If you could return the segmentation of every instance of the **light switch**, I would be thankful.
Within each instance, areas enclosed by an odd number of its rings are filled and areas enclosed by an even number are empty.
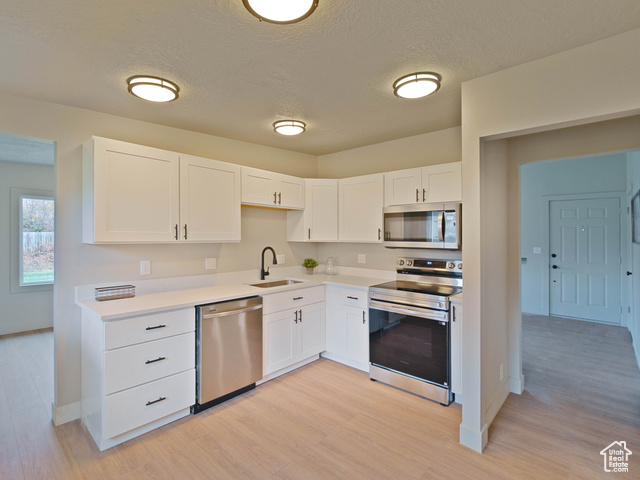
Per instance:
[[[358,254],[358,263],[361,264],[365,264],[366,262],[366,255],[364,254]]]
[[[205,258],[205,269],[208,270],[216,269],[217,265],[217,259],[215,258]]]
[[[140,275],[150,275],[151,273],[151,267],[150,260],[141,260],[140,263]]]
[[[285,254],[279,254],[276,256],[277,260],[277,264],[282,265],[280,264],[285,264]]]
[[[533,254],[541,254],[542,252],[542,248],[540,247],[533,247]]]

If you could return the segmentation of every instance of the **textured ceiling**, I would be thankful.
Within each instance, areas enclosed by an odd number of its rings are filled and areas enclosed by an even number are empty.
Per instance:
[[[260,22],[243,7],[241,0],[61,0],[53,3],[40,0],[3,0],[0,4],[0,92],[48,101],[250,142],[319,155],[460,125],[461,109],[460,83],[464,81],[640,27],[640,0],[321,0],[315,14],[302,22],[288,26]],[[151,104],[127,94],[125,80],[135,74],[160,75],[180,84],[181,98],[169,104]],[[412,101],[395,98],[390,87],[399,76],[416,71],[436,71],[443,76],[443,86],[434,96]],[[272,132],[271,123],[289,117],[307,122],[307,132],[297,137],[283,137]]]

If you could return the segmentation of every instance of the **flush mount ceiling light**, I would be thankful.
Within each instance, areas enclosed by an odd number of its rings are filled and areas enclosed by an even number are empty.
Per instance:
[[[431,72],[420,72],[407,75],[400,78],[393,84],[394,94],[399,97],[411,99],[425,97],[437,91],[440,87],[441,77],[439,74]]]
[[[177,99],[179,95],[179,87],[174,83],[162,78],[152,76],[136,75],[127,79],[128,91],[135,96],[153,102],[168,102]]]
[[[257,17],[261,21],[278,24],[287,24],[299,22],[310,16],[318,6],[319,0],[243,0],[244,5],[250,13]]]
[[[297,135],[303,133],[306,129],[306,125],[304,122],[292,120],[281,120],[273,123],[274,131],[280,134],[289,136],[293,135]]]

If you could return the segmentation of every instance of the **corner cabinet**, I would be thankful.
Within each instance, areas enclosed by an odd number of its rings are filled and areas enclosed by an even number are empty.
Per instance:
[[[325,318],[324,287],[319,286],[309,288],[289,291],[263,297],[263,373],[265,377],[276,376],[304,363],[319,358],[319,354],[325,349]]]
[[[378,174],[347,178],[339,180],[339,241],[349,242],[378,243],[382,241],[383,219],[382,215],[383,199],[383,174]]]
[[[242,167],[242,204],[253,206],[269,207],[279,209],[303,209],[305,206],[305,188],[304,179],[288,175],[281,174],[249,167]]]
[[[82,367],[81,376],[82,420],[100,450],[104,450],[190,414],[190,408],[195,402],[195,309],[189,308],[148,315],[144,315],[111,321],[104,321],[94,313],[82,311],[81,348]]]
[[[296,242],[334,242],[338,240],[338,180],[326,179],[305,179],[305,209],[301,211],[287,211],[287,241]]]
[[[326,339],[326,350],[322,356],[364,371],[369,372],[369,329],[368,306],[368,290],[364,290],[334,286],[326,286],[326,293],[327,314],[326,323],[327,330]]]
[[[385,173],[385,186],[384,205],[389,206],[422,203],[461,202],[461,162],[448,163]]]
[[[83,147],[83,243],[119,243],[240,242],[240,166],[100,137],[92,137]]]

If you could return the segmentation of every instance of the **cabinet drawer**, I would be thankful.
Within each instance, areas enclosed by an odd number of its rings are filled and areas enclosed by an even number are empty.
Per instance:
[[[107,396],[105,400],[104,434],[105,438],[111,438],[191,406],[195,403],[195,370],[190,370],[163,379]]]
[[[263,315],[289,309],[294,309],[298,307],[324,301],[324,286],[317,286],[308,288],[292,290],[285,292],[268,295],[263,297]]]
[[[122,320],[118,320],[105,323],[105,349],[108,350],[173,336],[195,330],[195,308],[187,308],[186,309],[174,310],[155,314],[138,316]]]
[[[340,300],[343,305],[352,306],[361,308],[366,309],[368,302],[368,290],[348,289],[340,289]]]
[[[105,393],[109,394],[184,371],[195,368],[195,331],[185,334],[109,351],[105,353]]]

